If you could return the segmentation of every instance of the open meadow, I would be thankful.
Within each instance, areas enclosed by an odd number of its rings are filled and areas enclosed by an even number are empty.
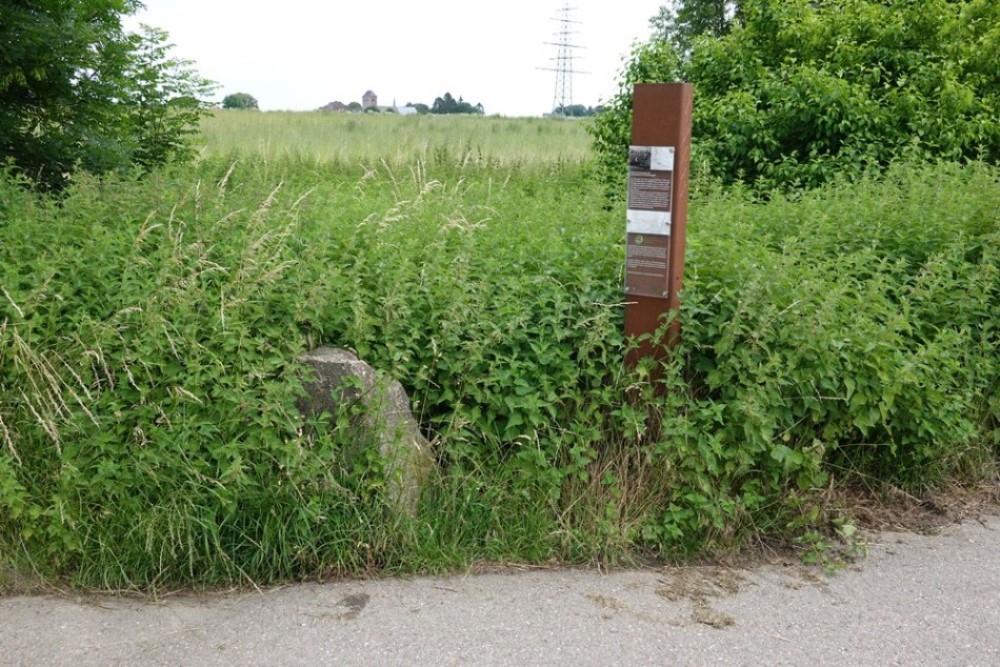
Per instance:
[[[203,120],[204,156],[212,157],[236,154],[248,157],[256,155],[270,160],[287,158],[324,163],[339,162],[351,164],[383,161],[391,166],[408,166],[420,161],[430,164],[447,165],[467,163],[502,165],[535,164],[545,162],[579,163],[588,158],[590,147],[584,121],[572,119],[511,118],[502,117],[371,114],[316,112],[291,112],[243,113],[218,109]]]
[[[137,179],[77,177],[60,200],[41,197],[7,174],[0,183],[0,591],[5,571],[33,572],[81,586],[115,590],[265,584],[313,577],[454,570],[482,562],[545,563],[627,562],[638,556],[682,557],[780,541],[821,559],[834,538],[850,539],[856,517],[838,499],[844,488],[895,489],[918,498],[946,485],[996,486],[1000,438],[1000,170],[984,164],[898,164],[882,176],[762,200],[741,187],[722,188],[696,175],[691,206],[681,345],[661,370],[624,371],[622,268],[625,210],[591,176],[586,123],[561,120],[219,112],[205,119],[199,161]],[[346,461],[349,414],[332,415],[305,425],[296,408],[304,374],[296,358],[318,345],[348,348],[405,386],[440,469],[412,515],[393,513],[386,498],[386,468],[377,456]]]

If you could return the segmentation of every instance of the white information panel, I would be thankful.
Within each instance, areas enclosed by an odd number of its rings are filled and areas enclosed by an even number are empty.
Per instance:
[[[673,193],[674,157],[675,151],[674,147],[664,146],[631,146],[629,150],[629,178],[628,191],[627,234],[640,234],[669,235],[671,226],[671,201]]]

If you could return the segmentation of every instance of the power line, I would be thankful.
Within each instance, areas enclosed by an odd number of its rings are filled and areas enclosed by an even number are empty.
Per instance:
[[[556,41],[544,43],[557,47],[557,57],[550,59],[556,63],[554,67],[538,68],[547,71],[552,71],[556,73],[556,79],[553,103],[553,112],[563,110],[573,104],[573,75],[588,73],[574,69],[574,51],[583,47],[572,43],[573,39],[577,33],[573,26],[581,23],[572,19],[572,13],[575,8],[566,3],[559,11],[559,16],[550,19],[559,23],[556,35]]]

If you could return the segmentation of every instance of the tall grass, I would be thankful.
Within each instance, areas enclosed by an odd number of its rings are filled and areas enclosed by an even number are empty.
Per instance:
[[[556,119],[453,116],[377,114],[274,112],[264,113],[218,110],[203,120],[202,129],[205,140],[204,154],[208,157],[234,155],[259,156],[272,160],[288,157],[318,162],[373,163],[382,160],[394,166],[409,165],[418,160],[428,164],[470,163],[498,165],[535,164],[551,161],[577,163],[587,158],[589,145],[583,121]]]

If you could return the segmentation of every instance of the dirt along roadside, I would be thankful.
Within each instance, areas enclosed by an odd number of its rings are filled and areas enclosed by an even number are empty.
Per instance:
[[[817,664],[1000,665],[1000,515],[942,527],[932,535],[886,532],[868,536],[868,557],[833,574],[792,561],[744,568],[690,567],[603,572],[576,570],[527,570],[515,573],[309,584],[241,594],[180,595],[153,602],[120,597],[59,595],[0,597],[0,665],[306,665],[439,664],[512,665],[556,664],[633,665],[642,664],[783,665]]]

